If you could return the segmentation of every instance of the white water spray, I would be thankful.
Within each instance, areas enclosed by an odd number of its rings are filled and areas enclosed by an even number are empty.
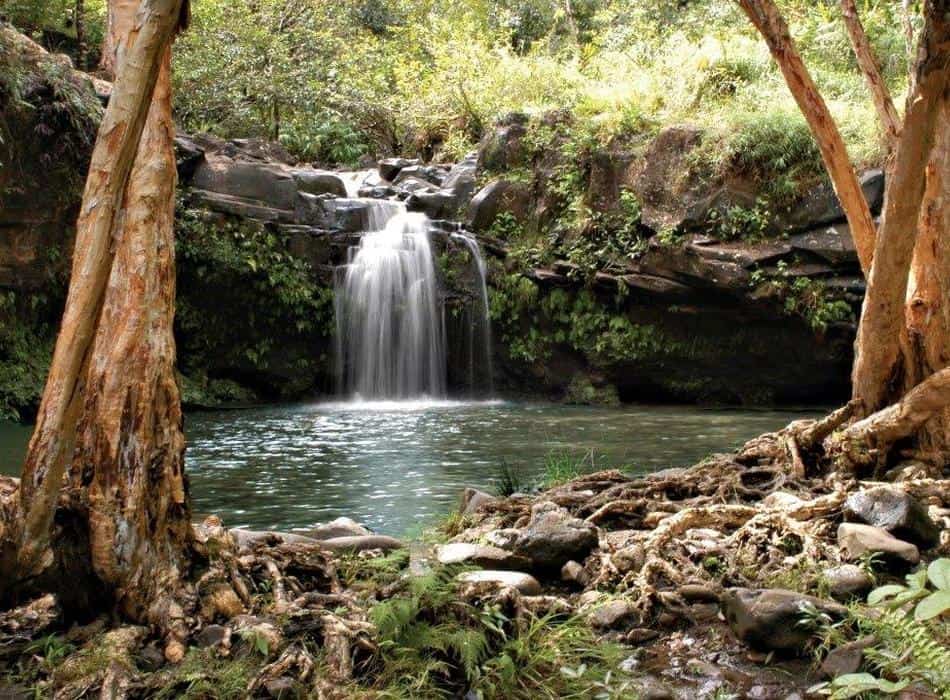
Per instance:
[[[401,203],[381,200],[366,200],[370,205],[366,233],[362,236],[358,247],[350,249],[348,264],[338,271],[336,284],[338,367],[342,393],[362,399],[401,399],[424,396],[441,397],[445,395],[446,380],[444,331],[437,297],[436,278],[426,215],[407,212]]]

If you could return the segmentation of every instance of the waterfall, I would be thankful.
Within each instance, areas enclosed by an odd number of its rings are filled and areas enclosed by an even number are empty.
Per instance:
[[[474,262],[480,293],[480,307],[476,322],[474,313],[469,329],[469,386],[473,390],[476,385],[475,378],[476,364],[475,341],[477,335],[480,340],[479,346],[482,364],[487,382],[488,395],[493,394],[493,378],[490,312],[487,285],[487,267],[478,242],[473,236],[461,233],[453,233],[452,238],[462,241],[467,248]]]
[[[389,399],[425,396],[440,397],[445,395],[446,381],[444,334],[436,285],[436,275],[428,231],[429,219],[423,214],[407,212],[401,203],[383,200],[363,200],[369,204],[366,232],[362,235],[358,246],[350,249],[347,265],[338,270],[336,285],[338,368],[342,392],[363,399]]]

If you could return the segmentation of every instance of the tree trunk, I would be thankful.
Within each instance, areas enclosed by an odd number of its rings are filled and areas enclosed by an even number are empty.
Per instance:
[[[889,151],[895,147],[901,128],[901,122],[887,87],[881,74],[879,64],[875,57],[856,9],[854,0],[840,0],[844,21],[860,68],[865,77],[876,110],[882,125]]]
[[[174,374],[174,194],[176,179],[170,87],[170,45],[181,15],[182,0],[113,0],[109,7],[110,33],[104,64],[117,66],[115,86],[95,147],[80,214],[71,283],[60,334],[21,481],[20,576],[34,575],[51,563],[51,526],[67,468],[71,471],[65,507],[88,516],[88,554],[94,574],[111,593],[118,610],[133,621],[152,624],[169,634],[166,656],[180,659],[185,631],[180,607],[181,577],[189,563],[190,521],[184,476],[180,402]]]
[[[899,399],[906,389],[909,370],[901,352],[901,341],[905,326],[904,308],[908,290],[909,273],[916,243],[927,170],[935,135],[935,124],[946,97],[950,51],[950,0],[929,0],[924,4],[925,21],[915,73],[915,89],[909,96],[905,119],[888,178],[881,226],[879,230],[856,342],[856,355],[852,377],[853,398],[861,402],[862,415],[868,415]]]
[[[764,38],[774,59],[782,72],[793,96],[803,114],[818,145],[826,168],[849,224],[863,272],[868,275],[874,253],[875,225],[845,144],[834,120],[799,54],[785,21],[773,0],[736,0]]]
[[[934,373],[950,365],[950,306],[947,299],[947,285],[950,278],[950,156],[950,100],[945,99],[937,121],[935,142],[926,172],[926,183],[916,243],[911,266],[905,312],[905,326],[902,343],[905,372],[904,390],[908,391]],[[950,410],[945,409],[924,425],[917,437],[921,451],[937,456],[950,451]]]

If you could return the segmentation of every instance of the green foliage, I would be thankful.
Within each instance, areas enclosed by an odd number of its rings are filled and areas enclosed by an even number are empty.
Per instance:
[[[342,0],[337,4],[304,0],[290,6],[280,0],[235,5],[218,0],[195,3],[192,28],[176,44],[177,115],[187,130],[212,130],[223,136],[278,135],[293,150],[309,158],[352,162],[355,151],[420,153],[454,159],[469,149],[495,119],[514,111],[536,114],[552,109],[575,110],[580,120],[604,141],[618,134],[639,134],[664,124],[689,123],[721,129],[727,156],[775,178],[776,194],[785,196],[789,186],[818,174],[815,152],[793,101],[764,44],[732,3],[662,1],[642,6],[620,0],[572,0],[569,14],[560,0],[474,1],[433,7],[428,0]],[[859,161],[882,155],[875,117],[838,13],[822,3],[791,0],[783,4],[794,37]],[[907,80],[906,56],[896,3],[870,3],[860,9],[871,41],[883,65],[885,77],[898,100]],[[571,190],[570,176],[554,186]],[[349,125],[355,133],[341,133],[337,125]]]
[[[247,696],[247,688],[254,675],[256,667],[253,659],[246,658],[238,659],[217,656],[213,651],[204,649],[190,649],[181,663],[171,668],[163,684],[153,696],[158,700],[238,700]]]
[[[548,454],[545,460],[541,489],[547,489],[564,484],[586,472],[593,470],[594,456],[593,449],[579,459],[565,451],[553,451]]]
[[[875,643],[864,651],[865,664],[870,667],[863,672],[841,676],[828,683],[816,686],[816,690],[837,700],[870,694],[893,695],[911,685],[921,683],[937,692],[946,700],[950,696],[950,630],[944,621],[950,606],[945,594],[950,588],[950,559],[942,558],[906,576],[906,585],[890,584],[877,588],[868,595],[868,607],[858,606],[851,610],[850,619],[826,633],[837,643],[825,645],[830,647],[847,640],[842,637],[840,625],[854,626],[859,634],[872,635]]]
[[[868,603],[872,605],[884,604],[893,609],[915,601],[914,616],[919,622],[939,617],[950,611],[950,559],[943,558],[933,561],[927,568],[908,575],[906,579],[907,585],[892,584],[877,588],[868,596]]]
[[[617,647],[597,641],[586,623],[576,618],[531,617],[519,625],[508,619],[498,606],[477,607],[458,598],[455,568],[444,568],[425,576],[409,579],[406,592],[374,605],[369,614],[380,635],[379,665],[374,685],[382,697],[445,698],[469,691],[479,698],[544,698],[619,697],[628,690],[623,680],[611,677],[610,670],[621,658]]]
[[[770,276],[763,270],[756,270],[752,273],[750,282],[753,287],[763,286],[783,301],[783,307],[786,314],[803,318],[815,332],[823,332],[831,323],[854,322],[854,312],[850,304],[842,299],[832,297],[822,281],[806,277],[793,277],[785,261],[779,261],[776,268],[777,275]]]
[[[293,372],[303,382],[311,382],[327,359],[313,356],[312,347],[331,335],[334,322],[332,289],[317,282],[308,263],[290,253],[287,235],[264,225],[208,222],[197,212],[180,208],[178,215],[177,252],[180,287],[188,293],[179,296],[176,317],[176,330],[182,361],[181,371],[200,389],[210,388],[204,375],[217,366],[246,367],[248,372]],[[217,394],[228,394],[229,386],[210,387]],[[231,308],[229,315],[220,313],[221,308]],[[297,391],[308,388],[302,384]]]
[[[409,563],[409,549],[398,549],[379,557],[367,557],[351,554],[342,555],[337,562],[337,572],[341,581],[347,588],[356,587],[366,587],[372,590],[378,590],[395,582],[402,575]]]
[[[516,493],[524,490],[524,485],[520,476],[507,461],[503,460],[498,468],[498,474],[495,480],[495,492],[498,497],[508,497]]]
[[[26,420],[40,400],[52,354],[55,329],[53,320],[58,303],[39,293],[31,295],[25,299],[10,291],[0,292],[0,419],[15,420]]]

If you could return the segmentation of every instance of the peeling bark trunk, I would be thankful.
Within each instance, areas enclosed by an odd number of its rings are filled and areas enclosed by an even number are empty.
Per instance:
[[[86,516],[88,528],[88,556],[94,573],[125,617],[157,626],[168,635],[167,657],[180,658],[185,630],[180,600],[187,598],[181,579],[189,564],[190,522],[184,475],[180,401],[174,374],[174,193],[176,181],[170,87],[170,44],[181,17],[182,0],[114,0],[109,7],[110,29],[104,64],[117,67],[115,87],[95,146],[79,221],[72,279],[60,334],[21,481],[20,577],[36,575],[52,563],[51,526],[57,506]],[[67,468],[70,476],[66,498],[59,500]]]
[[[901,342],[905,326],[904,306],[908,290],[909,272],[916,244],[928,164],[934,142],[937,117],[945,101],[950,69],[950,0],[931,0],[925,3],[925,24],[919,48],[914,91],[909,95],[905,119],[888,180],[881,226],[879,230],[856,342],[856,356],[852,375],[853,398],[861,402],[862,415],[868,415],[899,399],[905,390],[910,373],[901,353]]]
[[[945,97],[936,128],[936,138],[926,173],[926,182],[918,233],[911,266],[905,312],[905,327],[902,339],[903,359],[905,363],[904,390],[908,391],[934,373],[950,365],[950,305],[947,298],[950,275],[950,172],[950,101]],[[950,409],[945,409],[923,426],[917,438],[921,451],[937,455],[950,451]]]
[[[863,272],[867,275],[874,255],[875,225],[855,171],[835,121],[800,56],[785,21],[773,0],[736,0],[765,40],[773,57],[783,74],[790,90],[805,118],[821,152],[822,158],[849,224]]]
[[[844,20],[854,51],[858,63],[870,90],[873,102],[884,131],[889,151],[894,148],[901,130],[901,122],[887,87],[881,74],[880,67],[875,57],[856,9],[854,0],[840,0]]]

